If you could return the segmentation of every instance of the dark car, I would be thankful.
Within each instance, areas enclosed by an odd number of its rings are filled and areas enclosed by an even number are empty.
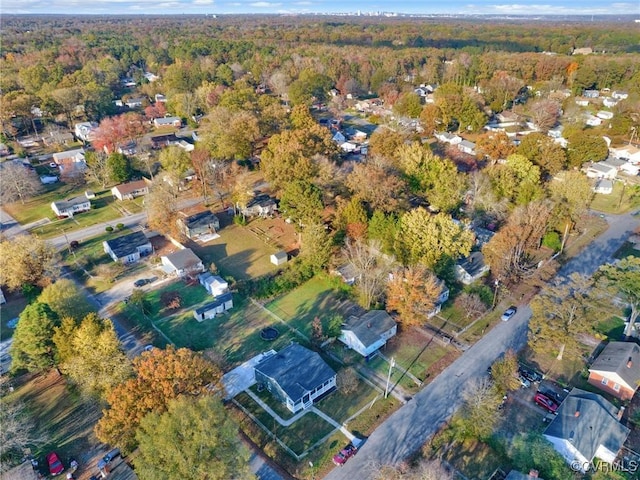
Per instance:
[[[116,457],[120,455],[120,450],[117,448],[111,451],[103,457],[103,461],[108,464],[109,463]]]
[[[58,456],[55,452],[50,452],[46,457],[47,462],[49,467],[50,474],[53,476],[61,474],[64,470],[64,466]]]
[[[552,413],[556,413],[558,408],[558,404],[553,400],[544,394],[539,392],[537,392],[534,397],[534,402],[547,410]]]
[[[507,321],[515,315],[517,311],[517,307],[513,306],[511,306],[505,311],[501,317],[502,322],[503,321]]]
[[[355,455],[357,451],[357,448],[351,444],[349,444],[337,454],[333,458],[333,462],[335,465],[342,466],[346,463],[348,459]]]
[[[528,380],[532,383],[539,382],[543,379],[543,376],[539,373],[526,367],[520,366],[518,370],[519,374],[524,378]]]
[[[139,279],[134,282],[134,286],[137,287],[141,287],[151,282],[147,279]]]

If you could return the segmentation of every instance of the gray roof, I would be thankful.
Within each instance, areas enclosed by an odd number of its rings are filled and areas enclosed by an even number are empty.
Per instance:
[[[364,346],[368,347],[376,342],[380,340],[382,334],[388,331],[396,325],[395,321],[385,310],[372,310],[359,317],[353,316],[349,317],[342,328],[346,330],[352,331]]]
[[[605,160],[599,163],[605,166],[613,167],[617,169],[624,165],[626,162],[627,164],[626,160],[619,159],[614,157],[610,157]]]
[[[115,238],[116,239],[108,240],[106,242],[110,249],[117,258],[123,258],[129,255],[136,253],[138,248],[151,242],[149,240],[142,232],[134,232],[129,234]]]
[[[197,265],[202,261],[199,258],[191,249],[185,248],[164,256],[176,269],[180,270]]]
[[[607,174],[612,170],[610,169],[615,169],[616,167],[603,163],[605,162],[599,162],[601,163],[596,163],[590,166],[591,169],[601,173]]]
[[[288,255],[286,251],[282,250],[272,254],[276,259],[281,260],[288,260]]]
[[[263,360],[255,366],[255,370],[274,380],[294,403],[300,400],[308,392],[334,377],[336,373],[326,364],[319,354],[297,344],[293,343],[277,353]]]
[[[462,259],[458,261],[458,265],[466,271],[472,277],[480,273],[485,266],[483,254],[480,252],[473,252],[466,258]]]
[[[630,342],[610,342],[604,349],[592,365],[590,370],[594,370],[610,372],[618,374],[626,383],[634,388],[638,387],[638,382],[640,382],[640,348],[636,343]]]
[[[471,149],[475,149],[476,145],[475,143],[466,140],[462,140],[459,144],[460,145],[467,148]]]
[[[200,307],[195,310],[196,314],[200,315],[208,311],[216,308],[231,300],[232,300],[232,292],[227,292],[215,298],[215,300]]]
[[[201,228],[208,229],[212,228],[212,225],[217,227],[214,228],[219,228],[219,220],[217,216],[209,210],[206,210],[180,219],[188,229],[199,229]]]
[[[79,196],[65,200],[57,201],[53,202],[60,212],[61,211],[71,208],[76,205],[81,205],[85,203],[90,203],[86,196],[82,195],[83,196]]]
[[[529,474],[525,474],[516,470],[511,470],[507,476],[506,476],[505,480],[530,480],[535,479],[542,480],[541,478],[537,477],[533,477]]]
[[[544,432],[545,435],[567,440],[588,460],[592,460],[600,444],[613,452],[618,452],[625,442],[630,430],[622,425],[617,418],[618,409],[600,395],[574,388],[561,405],[557,415]]]

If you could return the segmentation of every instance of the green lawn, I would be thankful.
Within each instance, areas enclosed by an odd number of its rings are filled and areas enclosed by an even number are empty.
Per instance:
[[[640,257],[640,249],[634,248],[634,244],[630,242],[626,242],[613,254],[614,258],[621,259],[625,258],[629,256]]]
[[[613,187],[613,191],[610,195],[595,194],[590,208],[600,212],[615,214],[624,213],[640,206],[640,186],[625,186],[623,182],[615,181]]]
[[[50,206],[53,201],[59,200],[76,196],[83,195],[87,187],[76,187],[62,183],[59,183],[51,185],[45,186],[41,194],[26,201],[24,205],[19,202],[5,205],[2,207],[21,224],[28,224],[40,220],[44,218],[55,219],[55,215]]]
[[[333,285],[332,279],[326,276],[317,276],[299,287],[267,304],[265,307],[289,323],[309,338],[312,333],[312,322],[316,316],[320,318],[324,327],[333,316],[341,313],[340,308],[341,301]]]
[[[605,337],[612,341],[622,340],[624,331],[624,320],[618,316],[613,316],[607,320],[603,321],[596,325],[594,329],[596,333]]]
[[[315,405],[318,409],[332,418],[341,424],[357,413],[360,409],[372,402],[378,393],[366,382],[360,379],[356,390],[347,394],[345,394],[338,390],[330,394]]]
[[[237,280],[244,280],[258,277],[274,271],[278,268],[270,262],[270,256],[277,250],[267,245],[251,232],[248,226],[240,226],[232,224],[223,228],[218,232],[220,237],[202,246],[194,246],[193,250],[206,263],[214,263],[223,276],[231,276]]]
[[[4,340],[11,337],[15,328],[10,328],[6,325],[9,321],[19,316],[28,303],[27,299],[20,294],[9,294],[5,292],[7,302],[1,305],[0,306],[0,340]]]

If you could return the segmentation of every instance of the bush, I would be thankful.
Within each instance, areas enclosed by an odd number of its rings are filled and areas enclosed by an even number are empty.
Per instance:
[[[106,232],[113,232],[114,230],[114,228],[110,226],[107,226],[105,229]]]
[[[244,216],[240,215],[234,215],[233,220],[234,224],[242,226],[244,226],[247,224],[247,220]]]
[[[555,231],[552,231],[545,234],[542,241],[542,245],[555,251],[556,252],[560,250],[562,245],[559,233]]]
[[[250,290],[253,296],[260,298],[270,298],[290,291],[313,277],[314,273],[312,268],[300,261],[294,261],[288,265],[288,267],[274,277],[264,277],[250,284]]]
[[[126,226],[122,223],[118,223],[116,226],[117,229],[119,230],[123,230],[125,227]]]
[[[464,291],[470,294],[474,294],[478,295],[484,304],[488,307],[492,306],[494,294],[491,288],[485,285],[481,284],[474,284],[467,287],[465,287]]]

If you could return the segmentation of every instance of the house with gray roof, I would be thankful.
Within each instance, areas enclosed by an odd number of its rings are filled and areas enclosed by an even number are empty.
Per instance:
[[[470,155],[475,155],[476,151],[475,153],[476,144],[472,142],[465,140],[463,140],[457,144],[458,148],[461,152],[466,153]]]
[[[336,374],[317,352],[312,351],[294,342],[275,354],[264,359],[254,367],[255,378],[258,384],[267,389],[293,413],[310,408],[315,401],[336,389]]]
[[[338,340],[361,355],[368,358],[386,344],[389,339],[396,335],[397,331],[397,323],[385,310],[372,310],[360,316],[350,316],[343,325]]]
[[[205,271],[203,261],[189,248],[184,248],[173,253],[161,256],[162,269],[168,274],[183,277],[194,275]]]
[[[455,271],[456,279],[466,285],[468,285],[479,279],[490,270],[489,266],[485,264],[483,255],[480,251],[470,253],[469,257],[459,260],[455,267]]]
[[[75,214],[89,211],[91,208],[91,201],[85,196],[78,196],[70,199],[52,202],[51,207],[57,217],[65,217],[72,218]]]
[[[114,239],[103,241],[103,249],[115,262],[119,262],[125,264],[135,263],[142,257],[150,254],[153,250],[152,244],[143,232],[132,232],[132,233],[118,237]]]
[[[199,322],[212,318],[233,308],[233,301],[231,292],[227,292],[217,297],[212,301],[194,310],[194,318]]]
[[[180,230],[187,238],[196,240],[202,237],[203,239],[215,234],[220,228],[220,223],[218,218],[215,214],[208,210],[207,210],[191,215],[180,214],[182,215],[177,220],[177,224]]]
[[[634,342],[610,342],[603,350],[591,366],[588,382],[603,391],[623,400],[630,400],[634,395],[639,385],[640,379],[640,347]]]
[[[617,408],[601,396],[597,394],[574,388],[557,410],[557,414],[543,433],[544,436],[572,467],[576,467],[584,473],[590,467],[590,462],[596,458],[612,464],[631,431],[620,423],[620,413]]]

